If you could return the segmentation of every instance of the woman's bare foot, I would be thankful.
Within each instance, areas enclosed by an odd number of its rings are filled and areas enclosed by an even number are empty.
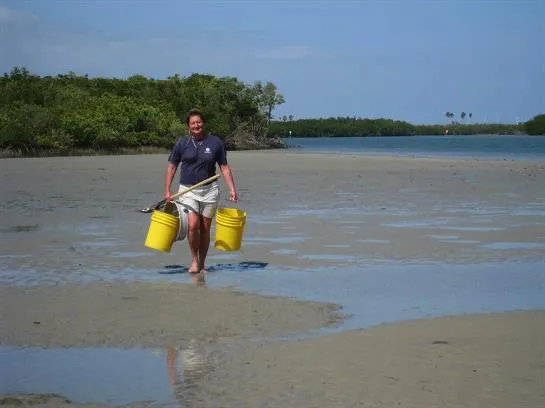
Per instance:
[[[203,274],[207,272],[205,267],[204,262],[200,262],[198,266],[199,273],[202,273]]]
[[[201,269],[199,263],[197,261],[193,261],[189,269],[188,268],[188,273],[199,273],[199,272]]]

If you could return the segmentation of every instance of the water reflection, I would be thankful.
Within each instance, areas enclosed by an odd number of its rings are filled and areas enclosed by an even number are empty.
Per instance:
[[[55,394],[67,399],[76,404],[97,404],[106,403],[118,405],[149,401],[169,406],[184,407],[190,406],[189,401],[195,400],[199,382],[214,370],[214,361],[208,345],[201,343],[197,340],[191,340],[186,347],[174,346],[162,349],[68,348],[34,348],[0,347],[0,365],[4,374],[0,383],[0,395],[10,394],[16,400],[24,401],[30,394],[38,394],[44,396]]]
[[[182,406],[187,406],[188,402],[197,398],[199,381],[203,379],[213,371],[214,366],[209,354],[202,349],[197,340],[192,340],[188,346],[183,348],[175,347],[169,347],[167,350],[167,365],[168,379],[173,391],[173,398]]]
[[[205,273],[200,272],[202,273],[199,273],[191,274],[191,280],[192,284],[193,284],[200,287],[206,287],[205,274]]]

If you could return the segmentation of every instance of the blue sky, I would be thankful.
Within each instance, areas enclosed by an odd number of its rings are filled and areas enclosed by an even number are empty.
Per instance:
[[[340,116],[385,117],[420,123],[443,123],[445,111],[473,113],[473,121],[510,122],[525,120],[545,111],[545,0],[428,0],[369,1],[281,0],[205,0],[197,1],[171,0],[71,0],[0,0],[0,71],[9,72],[13,66],[24,66],[40,75],[74,72],[91,76],[126,77],[137,73],[161,79],[175,73],[185,76],[195,72],[237,77],[247,82],[256,80],[273,81],[287,101],[273,112],[275,116],[292,114],[295,118]]]

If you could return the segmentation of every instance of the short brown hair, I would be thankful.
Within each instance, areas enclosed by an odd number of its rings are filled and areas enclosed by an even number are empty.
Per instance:
[[[197,108],[190,109],[186,116],[186,124],[189,125],[190,118],[193,116],[199,116],[202,121],[204,122],[204,117],[202,111]]]

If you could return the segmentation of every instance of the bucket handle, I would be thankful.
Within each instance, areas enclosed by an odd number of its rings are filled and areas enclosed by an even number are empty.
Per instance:
[[[217,174],[200,182],[184,190],[174,194],[170,196],[170,200],[172,200],[184,194],[211,182],[217,180],[220,176],[221,175]],[[157,209],[167,201],[166,199],[163,199],[154,206],[153,209]],[[141,212],[148,213],[152,211],[152,209],[148,207],[146,208],[141,210]]]

